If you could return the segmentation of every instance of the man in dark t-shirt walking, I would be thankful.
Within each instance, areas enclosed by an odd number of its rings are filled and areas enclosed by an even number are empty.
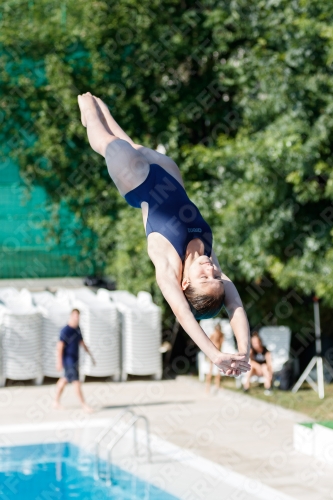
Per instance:
[[[65,376],[60,378],[56,386],[56,394],[55,401],[53,406],[58,409],[61,409],[60,400],[61,395],[67,383],[73,383],[74,389],[84,410],[88,412],[92,411],[90,407],[85,403],[81,388],[81,384],[79,378],[79,346],[82,345],[85,350],[91,357],[94,365],[95,363],[92,355],[83,340],[79,324],[80,313],[78,309],[73,309],[70,316],[68,324],[60,331],[60,337],[57,348],[57,370],[60,371],[64,368]]]

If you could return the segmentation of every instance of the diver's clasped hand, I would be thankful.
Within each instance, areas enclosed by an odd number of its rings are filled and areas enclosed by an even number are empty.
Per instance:
[[[231,354],[227,353],[221,353],[217,362],[215,362],[216,366],[220,369],[223,374],[229,376],[238,376],[242,373],[245,373],[251,369],[251,366],[248,361],[248,355],[244,354],[235,353]]]

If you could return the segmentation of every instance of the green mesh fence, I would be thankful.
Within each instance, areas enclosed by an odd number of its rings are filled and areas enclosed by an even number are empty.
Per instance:
[[[77,220],[65,207],[61,207],[56,220],[53,219],[52,204],[44,189],[40,187],[34,187],[28,191],[20,178],[18,166],[9,161],[0,165],[0,279],[19,278],[30,278],[76,276],[82,276],[95,273],[94,265],[82,250],[84,236],[89,239],[89,230],[82,227],[82,222]]]

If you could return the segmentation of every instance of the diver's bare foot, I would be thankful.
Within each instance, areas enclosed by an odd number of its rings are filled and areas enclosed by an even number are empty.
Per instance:
[[[94,412],[93,408],[92,408],[88,405],[87,404],[83,404],[82,407],[83,411],[87,413],[92,413]]]
[[[60,410],[64,410],[64,408],[59,402],[55,401],[54,403],[53,401],[52,408],[55,409]]]
[[[81,113],[81,121],[83,126],[86,127],[87,125],[87,115],[92,114],[98,115],[94,98],[90,92],[80,95],[78,95],[78,103]]]

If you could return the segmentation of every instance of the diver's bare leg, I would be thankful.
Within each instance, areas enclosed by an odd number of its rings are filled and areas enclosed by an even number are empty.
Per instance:
[[[78,96],[78,102],[81,112],[81,119],[82,123],[87,129],[88,140],[93,150],[105,157],[107,145],[111,142],[118,139],[110,130],[106,122],[103,114],[99,110],[92,95],[89,93]]]
[[[121,139],[125,140],[131,144],[132,145],[134,145],[134,143],[130,137],[123,130],[112,116],[108,107],[101,99],[95,96],[94,97],[100,108],[108,125],[109,129],[113,132],[111,133]]]
[[[96,100],[89,92],[78,97],[78,100],[81,112],[81,120],[83,125],[86,126],[89,142],[93,150],[100,154],[105,158],[109,173],[120,193],[123,196],[128,192],[134,189],[145,180],[149,172],[149,164],[146,157],[134,148],[129,142],[114,135],[106,121],[105,117],[101,119],[101,115],[104,116]]]
[[[149,164],[156,163],[166,170],[172,176],[184,187],[183,180],[181,174],[177,165],[171,158],[152,149],[138,144],[134,143],[130,137],[126,134],[113,117],[107,105],[98,97],[94,96],[104,116],[109,128],[113,134],[122,139],[128,142],[132,147],[140,152],[147,160]]]

